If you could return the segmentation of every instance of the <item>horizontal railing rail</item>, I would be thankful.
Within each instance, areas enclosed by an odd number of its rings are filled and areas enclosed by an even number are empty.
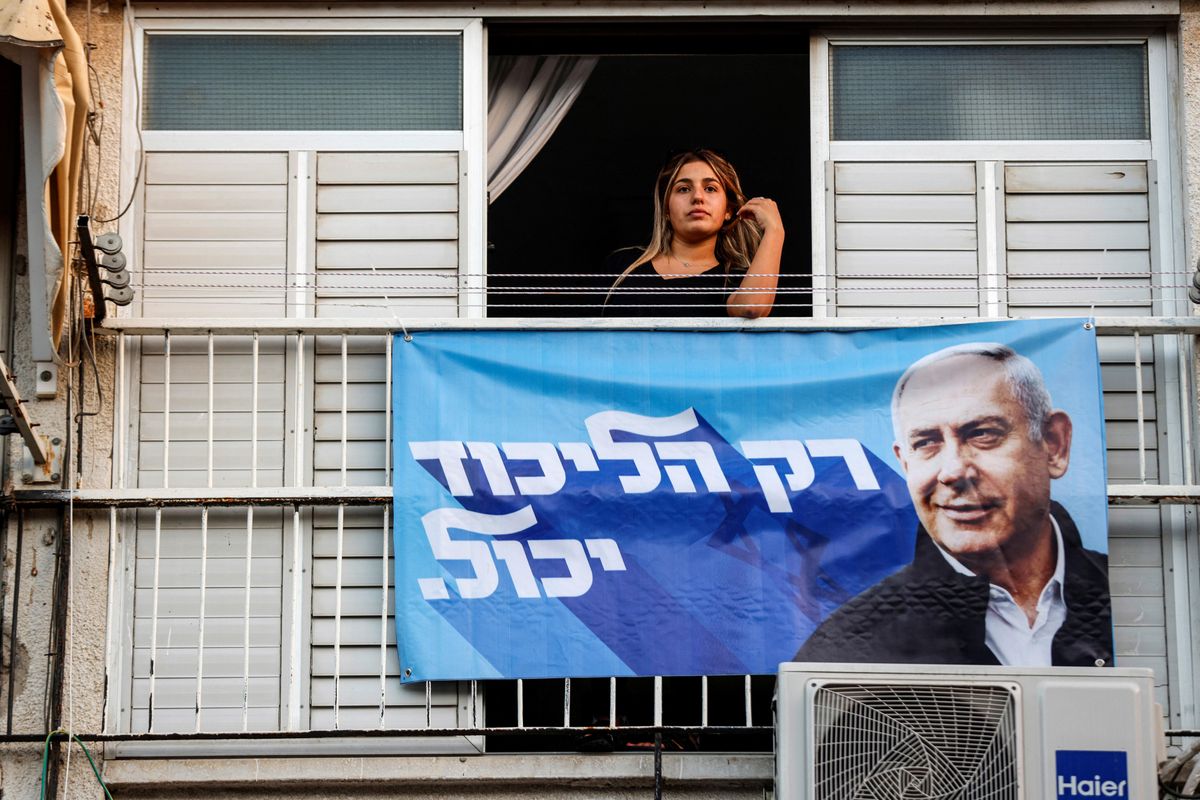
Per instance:
[[[753,320],[729,318],[646,318],[639,319],[546,317],[496,318],[395,318],[390,320],[376,316],[369,321],[351,318],[286,318],[254,321],[224,318],[108,318],[96,331],[103,334],[160,335],[168,332],[174,335],[271,335],[290,334],[323,335],[377,335],[432,330],[680,330],[842,331],[924,327],[998,321],[1008,318],[958,317],[809,317],[797,318],[769,317]],[[1092,319],[1098,333],[1107,335],[1200,334],[1200,317],[1182,317],[1097,316]]]
[[[143,489],[15,490],[9,499],[14,505],[55,507],[70,503],[75,509],[131,509],[272,506],[388,506],[393,501],[392,486],[358,486],[263,489],[222,489],[215,493],[204,489]],[[1200,504],[1200,486],[1179,484],[1110,484],[1107,488],[1109,502],[1115,505]]]

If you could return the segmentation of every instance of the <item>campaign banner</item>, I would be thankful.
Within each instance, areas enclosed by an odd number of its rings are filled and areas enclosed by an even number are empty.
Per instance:
[[[1111,663],[1111,628],[1104,554],[1107,550],[1104,427],[1095,331],[1085,319],[1055,319],[839,332],[699,331],[430,331],[395,340],[393,352],[395,620],[404,681],[475,679],[774,673],[779,663],[793,659],[973,663]],[[1028,604],[1029,586],[1046,580],[1036,629],[1018,641],[996,637],[993,583],[1010,588],[1015,605]]]

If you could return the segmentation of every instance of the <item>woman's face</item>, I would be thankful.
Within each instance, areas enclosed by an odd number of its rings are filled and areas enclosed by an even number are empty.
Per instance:
[[[675,177],[668,194],[668,216],[674,235],[688,241],[696,241],[715,236],[730,217],[725,188],[709,165],[703,161],[691,161],[682,166]]]

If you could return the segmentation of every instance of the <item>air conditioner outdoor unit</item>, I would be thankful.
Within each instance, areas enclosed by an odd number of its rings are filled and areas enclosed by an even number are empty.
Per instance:
[[[1150,670],[1117,668],[1027,668],[789,663],[780,666],[776,703],[776,796],[778,800],[1063,800],[1102,798],[1150,800],[1157,797],[1156,765],[1162,756],[1161,714],[1154,701],[1153,678]]]

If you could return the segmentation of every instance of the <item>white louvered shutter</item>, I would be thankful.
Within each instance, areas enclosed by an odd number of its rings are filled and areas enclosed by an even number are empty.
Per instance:
[[[212,316],[269,318],[285,316],[285,277],[287,272],[289,225],[287,153],[280,152],[234,153],[153,152],[147,154],[140,270],[141,314],[148,317]]]
[[[830,287],[838,316],[969,316],[978,312],[979,282],[975,162],[949,163],[837,163],[832,167],[833,227],[833,264]]]
[[[1152,315],[1161,296],[1154,274],[1153,162],[1042,163],[1038,162],[843,162],[827,164],[827,206],[829,311],[838,316],[975,316],[989,312],[1019,316]],[[1154,668],[1159,686],[1166,687],[1168,662],[1162,552],[1163,513],[1154,507],[1113,507],[1109,516],[1110,577],[1118,664]],[[1132,336],[1101,336],[1099,340],[1110,483],[1141,482],[1134,346]],[[1160,402],[1154,337],[1142,337],[1141,352],[1146,480],[1157,481],[1159,472]],[[1159,702],[1167,709],[1165,688]]]
[[[1148,316],[1156,312],[1154,301],[1162,295],[1154,285],[1150,208],[1153,162],[1060,164],[1008,163],[1003,171],[1006,258],[1009,313],[1024,315],[1091,315]],[[1163,513],[1155,507],[1114,507],[1109,514],[1110,575],[1117,661],[1122,666],[1153,667],[1161,686],[1166,684],[1168,664],[1162,552]],[[1141,482],[1134,343],[1130,336],[1101,336],[1099,342],[1106,423],[1109,482],[1122,483]],[[1159,477],[1159,402],[1154,337],[1140,339],[1146,479],[1154,483]],[[1165,690],[1159,701],[1167,708]]]
[[[317,216],[316,220],[317,316],[395,315],[399,317],[457,316],[459,245],[459,154],[453,153],[320,153],[317,157]]]

